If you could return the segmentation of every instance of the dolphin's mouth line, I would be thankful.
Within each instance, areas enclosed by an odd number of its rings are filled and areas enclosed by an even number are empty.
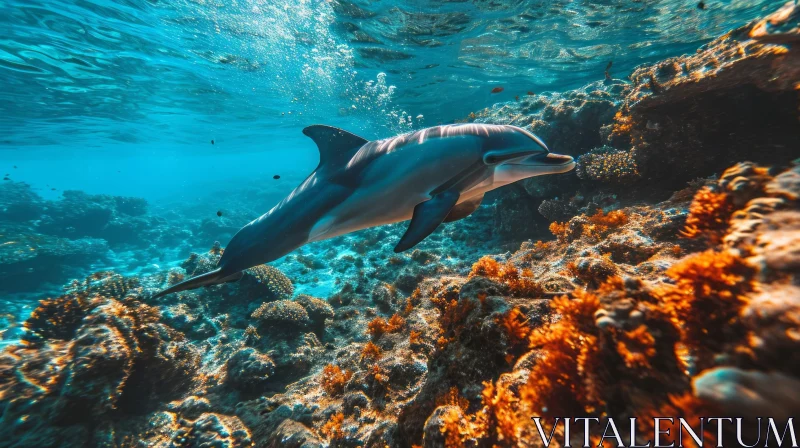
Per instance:
[[[524,157],[516,163],[508,163],[508,165],[517,166],[524,166],[528,167],[533,166],[552,166],[554,167],[565,166],[575,162],[574,158],[570,156],[552,153],[544,153]]]

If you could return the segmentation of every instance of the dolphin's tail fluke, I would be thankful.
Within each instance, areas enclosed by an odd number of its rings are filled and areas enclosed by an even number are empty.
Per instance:
[[[243,272],[237,272],[233,274],[223,274],[219,268],[212,271],[196,276],[157,293],[152,298],[154,299],[168,294],[198,288],[204,286],[210,286],[228,282],[236,281],[242,278]]]

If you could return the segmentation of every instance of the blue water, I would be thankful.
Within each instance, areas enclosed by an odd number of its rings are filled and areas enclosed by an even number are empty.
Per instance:
[[[609,60],[613,77],[625,77],[634,66],[691,51],[717,35],[775,8],[781,2],[762,0],[709,1],[703,11],[694,2],[670,0],[409,2],[387,1],[340,2],[313,0],[294,1],[106,0],[1,1],[0,7],[0,168],[14,180],[28,182],[49,199],[66,189],[144,197],[151,201],[190,201],[239,186],[264,184],[278,196],[286,193],[316,165],[316,148],[299,131],[308,124],[323,123],[342,127],[371,139],[463,118],[471,112],[527,93],[574,88],[602,78]],[[490,92],[498,85],[505,89],[497,95]],[[272,182],[274,173],[283,176],[280,183]]]

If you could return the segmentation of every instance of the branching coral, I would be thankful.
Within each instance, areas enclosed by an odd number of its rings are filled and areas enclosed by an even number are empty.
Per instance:
[[[550,224],[549,228],[551,232],[557,239],[561,243],[565,243],[576,239],[582,237],[593,241],[597,241],[604,237],[612,230],[627,224],[629,220],[629,216],[622,210],[616,210],[605,213],[601,210],[590,216],[581,215],[573,218],[568,222],[562,223],[554,222]]]
[[[344,417],[343,413],[336,413],[331,415],[330,419],[324,424],[320,430],[321,434],[331,440],[336,441],[344,439],[346,434],[342,426],[344,422]]]
[[[544,291],[539,283],[534,280],[534,275],[530,269],[523,269],[521,273],[519,269],[510,262],[502,264],[490,257],[483,257],[474,264],[468,278],[473,278],[477,276],[486,277],[500,282],[508,287],[508,291],[511,295],[519,297],[534,297],[539,295]]]
[[[646,325],[641,325],[635,329],[630,331],[622,331],[618,332],[617,351],[622,357],[627,368],[632,369],[651,369],[651,359],[656,356],[655,339],[648,329]]]
[[[346,384],[353,377],[353,372],[348,370],[343,370],[338,366],[332,364],[328,364],[323,368],[320,380],[320,383],[324,391],[331,396],[336,396],[342,393]]]
[[[406,322],[404,318],[398,314],[393,314],[390,318],[387,324],[387,332],[394,333],[399,332],[405,328]]]
[[[499,319],[500,323],[505,331],[505,333],[509,340],[511,346],[518,346],[523,343],[527,342],[531,332],[526,317],[518,308],[514,307]]]
[[[656,429],[654,423],[656,417],[661,418],[665,416],[679,416],[687,422],[701,439],[704,446],[716,446],[717,436],[717,431],[709,425],[703,426],[702,431],[697,423],[703,418],[714,415],[721,415],[719,410],[698,399],[690,392],[677,395],[670,395],[667,401],[656,408],[643,409],[639,415],[643,417],[638,419],[639,429],[643,434],[653,434]],[[663,445],[677,445],[682,441],[684,446],[692,448],[699,448],[692,437],[688,435],[678,420],[661,420],[658,428],[662,433]]]
[[[566,242],[568,239],[569,231],[569,227],[567,222],[560,223],[558,222],[552,222],[549,226],[549,231],[556,237],[559,242]]]
[[[443,301],[437,306],[440,310],[439,322],[440,334],[437,343],[441,349],[451,341],[457,339],[465,329],[464,324],[469,314],[475,309],[477,305],[475,301],[464,298],[460,300]]]
[[[674,280],[676,284],[662,286],[658,292],[665,307],[672,315],[677,327],[681,329],[683,342],[692,350],[701,366],[712,363],[712,354],[720,352],[724,344],[735,343],[744,337],[744,331],[738,318],[742,309],[747,303],[746,295],[755,288],[754,280],[756,269],[739,256],[730,251],[718,252],[711,250],[691,256],[674,265],[667,271],[667,275]]]
[[[690,207],[685,229],[680,233],[689,238],[705,237],[712,243],[717,243],[728,228],[728,222],[734,211],[734,207],[729,197],[729,195],[723,192],[717,192],[707,187],[705,187],[697,192]]]
[[[423,332],[419,331],[412,330],[409,335],[409,344],[413,345],[417,345],[421,343],[422,343],[422,333]]]
[[[367,334],[375,339],[379,338],[386,333],[396,333],[405,328],[406,323],[404,318],[398,314],[393,314],[388,321],[382,317],[378,316],[368,323],[367,328]]]
[[[382,350],[377,345],[370,341],[368,341],[362,349],[361,354],[361,361],[367,360],[371,362],[379,359],[382,355]]]
[[[387,332],[388,324],[386,320],[382,317],[378,316],[371,321],[367,324],[367,329],[366,333],[375,339],[380,338],[383,334]]]
[[[477,261],[472,267],[469,278],[476,276],[482,276],[491,278],[495,278],[499,275],[501,266],[495,259],[489,256],[484,256]]]
[[[531,372],[530,379],[521,393],[521,397],[525,402],[538,406],[546,407],[548,415],[577,415],[594,412],[604,404],[595,394],[593,390],[582,377],[585,373],[595,371],[599,362],[598,356],[599,352],[597,328],[594,324],[594,315],[601,308],[597,296],[579,290],[575,292],[576,300],[571,300],[566,297],[560,297],[553,300],[552,306],[555,312],[562,317],[557,323],[535,330],[530,339],[531,348],[540,348],[541,354]]]

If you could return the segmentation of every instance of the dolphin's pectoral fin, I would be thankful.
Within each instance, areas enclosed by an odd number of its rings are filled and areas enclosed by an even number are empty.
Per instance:
[[[333,168],[346,165],[358,149],[369,141],[368,140],[341,129],[325,125],[313,125],[303,129],[303,133],[311,138],[317,144],[320,154],[320,163],[318,169],[325,167]]]
[[[459,197],[459,193],[455,190],[449,190],[436,195],[429,200],[421,203],[415,207],[411,221],[407,230],[397,245],[394,249],[396,253],[404,251],[413,247],[433,232],[444,220],[458,201]]]
[[[465,201],[453,207],[443,222],[447,223],[465,218],[470,215],[481,206],[480,205],[484,196],[480,195]]]
[[[244,271],[240,271],[229,276],[225,277],[220,280],[221,283],[230,283],[237,282],[242,279],[244,275]]]

